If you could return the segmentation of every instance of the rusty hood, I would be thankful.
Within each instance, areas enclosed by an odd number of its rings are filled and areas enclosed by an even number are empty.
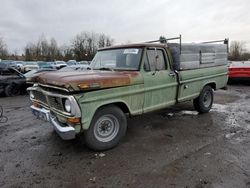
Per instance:
[[[105,88],[118,87],[136,84],[143,84],[143,79],[139,71],[106,71],[92,70],[87,71],[71,71],[63,72],[59,71],[51,72],[45,72],[33,78],[33,82],[36,82],[41,84],[59,87],[68,89],[70,91],[91,90]]]

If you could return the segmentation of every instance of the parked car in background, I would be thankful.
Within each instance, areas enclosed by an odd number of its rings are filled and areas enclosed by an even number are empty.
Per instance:
[[[78,71],[86,70],[90,70],[91,69],[90,65],[86,64],[88,65],[82,64],[77,64],[79,65],[75,65],[64,67],[58,71],[64,72],[67,71],[75,71],[80,70]]]
[[[16,69],[18,69],[18,67],[16,61],[10,61],[9,63],[9,67]]]
[[[14,62],[10,60],[2,60],[0,63],[0,75],[6,74],[10,74],[9,68],[19,69],[17,67],[17,64],[16,63],[12,63]]]
[[[54,69],[62,69],[60,68],[65,67],[68,65],[63,61],[55,61],[51,63],[51,64]]]
[[[15,62],[17,66],[17,70],[21,72],[22,68],[24,65],[25,64],[24,61],[15,61]]]
[[[9,67],[8,70],[9,71],[8,75],[0,75],[0,94],[4,93],[5,95],[9,97],[16,96],[22,93],[26,92],[28,85],[26,85],[26,81],[25,76],[16,69]]]
[[[32,70],[40,68],[39,67],[37,63],[38,62],[32,61],[26,61],[22,68],[21,72],[25,73]]]
[[[5,74],[9,72],[8,68],[9,68],[8,64],[6,62],[2,62],[1,60],[0,65],[0,75],[1,75]]]
[[[229,79],[229,83],[234,82],[232,81],[243,80],[250,80],[250,61],[232,61],[229,65],[228,71]]]
[[[53,69],[52,63],[54,62],[48,62],[40,61],[38,62],[37,62],[39,69],[45,69],[43,68],[48,69]]]
[[[31,86],[33,85],[33,83],[29,83],[29,79],[32,77],[36,76],[40,73],[47,71],[55,71],[55,69],[50,69],[52,68],[47,69],[45,68],[39,69],[35,69],[23,74],[16,69],[10,67],[8,75],[0,75],[0,95],[2,96],[3,92],[7,97],[13,97],[22,94],[26,93],[26,89]]]
[[[90,63],[90,61],[80,61],[77,63],[85,65],[89,65]]]
[[[66,62],[68,63],[66,64],[69,66],[76,65],[80,64],[75,60],[70,60]]]

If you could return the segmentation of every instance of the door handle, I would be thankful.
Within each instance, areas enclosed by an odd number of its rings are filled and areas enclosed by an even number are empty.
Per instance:
[[[175,77],[175,73],[171,72],[170,71],[169,76],[174,77]]]

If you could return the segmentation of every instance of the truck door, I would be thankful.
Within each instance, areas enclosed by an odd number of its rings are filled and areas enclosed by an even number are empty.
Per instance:
[[[143,75],[144,79],[144,88],[145,92],[144,105],[144,109],[143,107],[144,112],[147,112],[163,108],[173,104],[176,102],[177,84],[177,79],[175,73],[170,69],[168,60],[167,55],[165,50],[160,48],[148,48],[145,53],[144,58],[144,63],[143,67],[144,71]]]

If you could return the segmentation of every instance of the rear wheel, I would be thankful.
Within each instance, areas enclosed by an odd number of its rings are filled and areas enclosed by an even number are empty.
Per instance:
[[[126,117],[122,110],[114,105],[110,105],[110,106],[103,107],[96,112],[91,122],[91,124],[88,130],[84,132],[84,139],[87,146],[92,149],[98,151],[110,149],[114,147],[119,144],[119,143],[124,136],[126,132],[127,128],[127,122]]]
[[[194,107],[197,111],[201,113],[205,113],[209,112],[212,106],[213,102],[213,91],[211,87],[207,85],[207,86],[204,87],[201,92],[199,96],[193,101]]]

